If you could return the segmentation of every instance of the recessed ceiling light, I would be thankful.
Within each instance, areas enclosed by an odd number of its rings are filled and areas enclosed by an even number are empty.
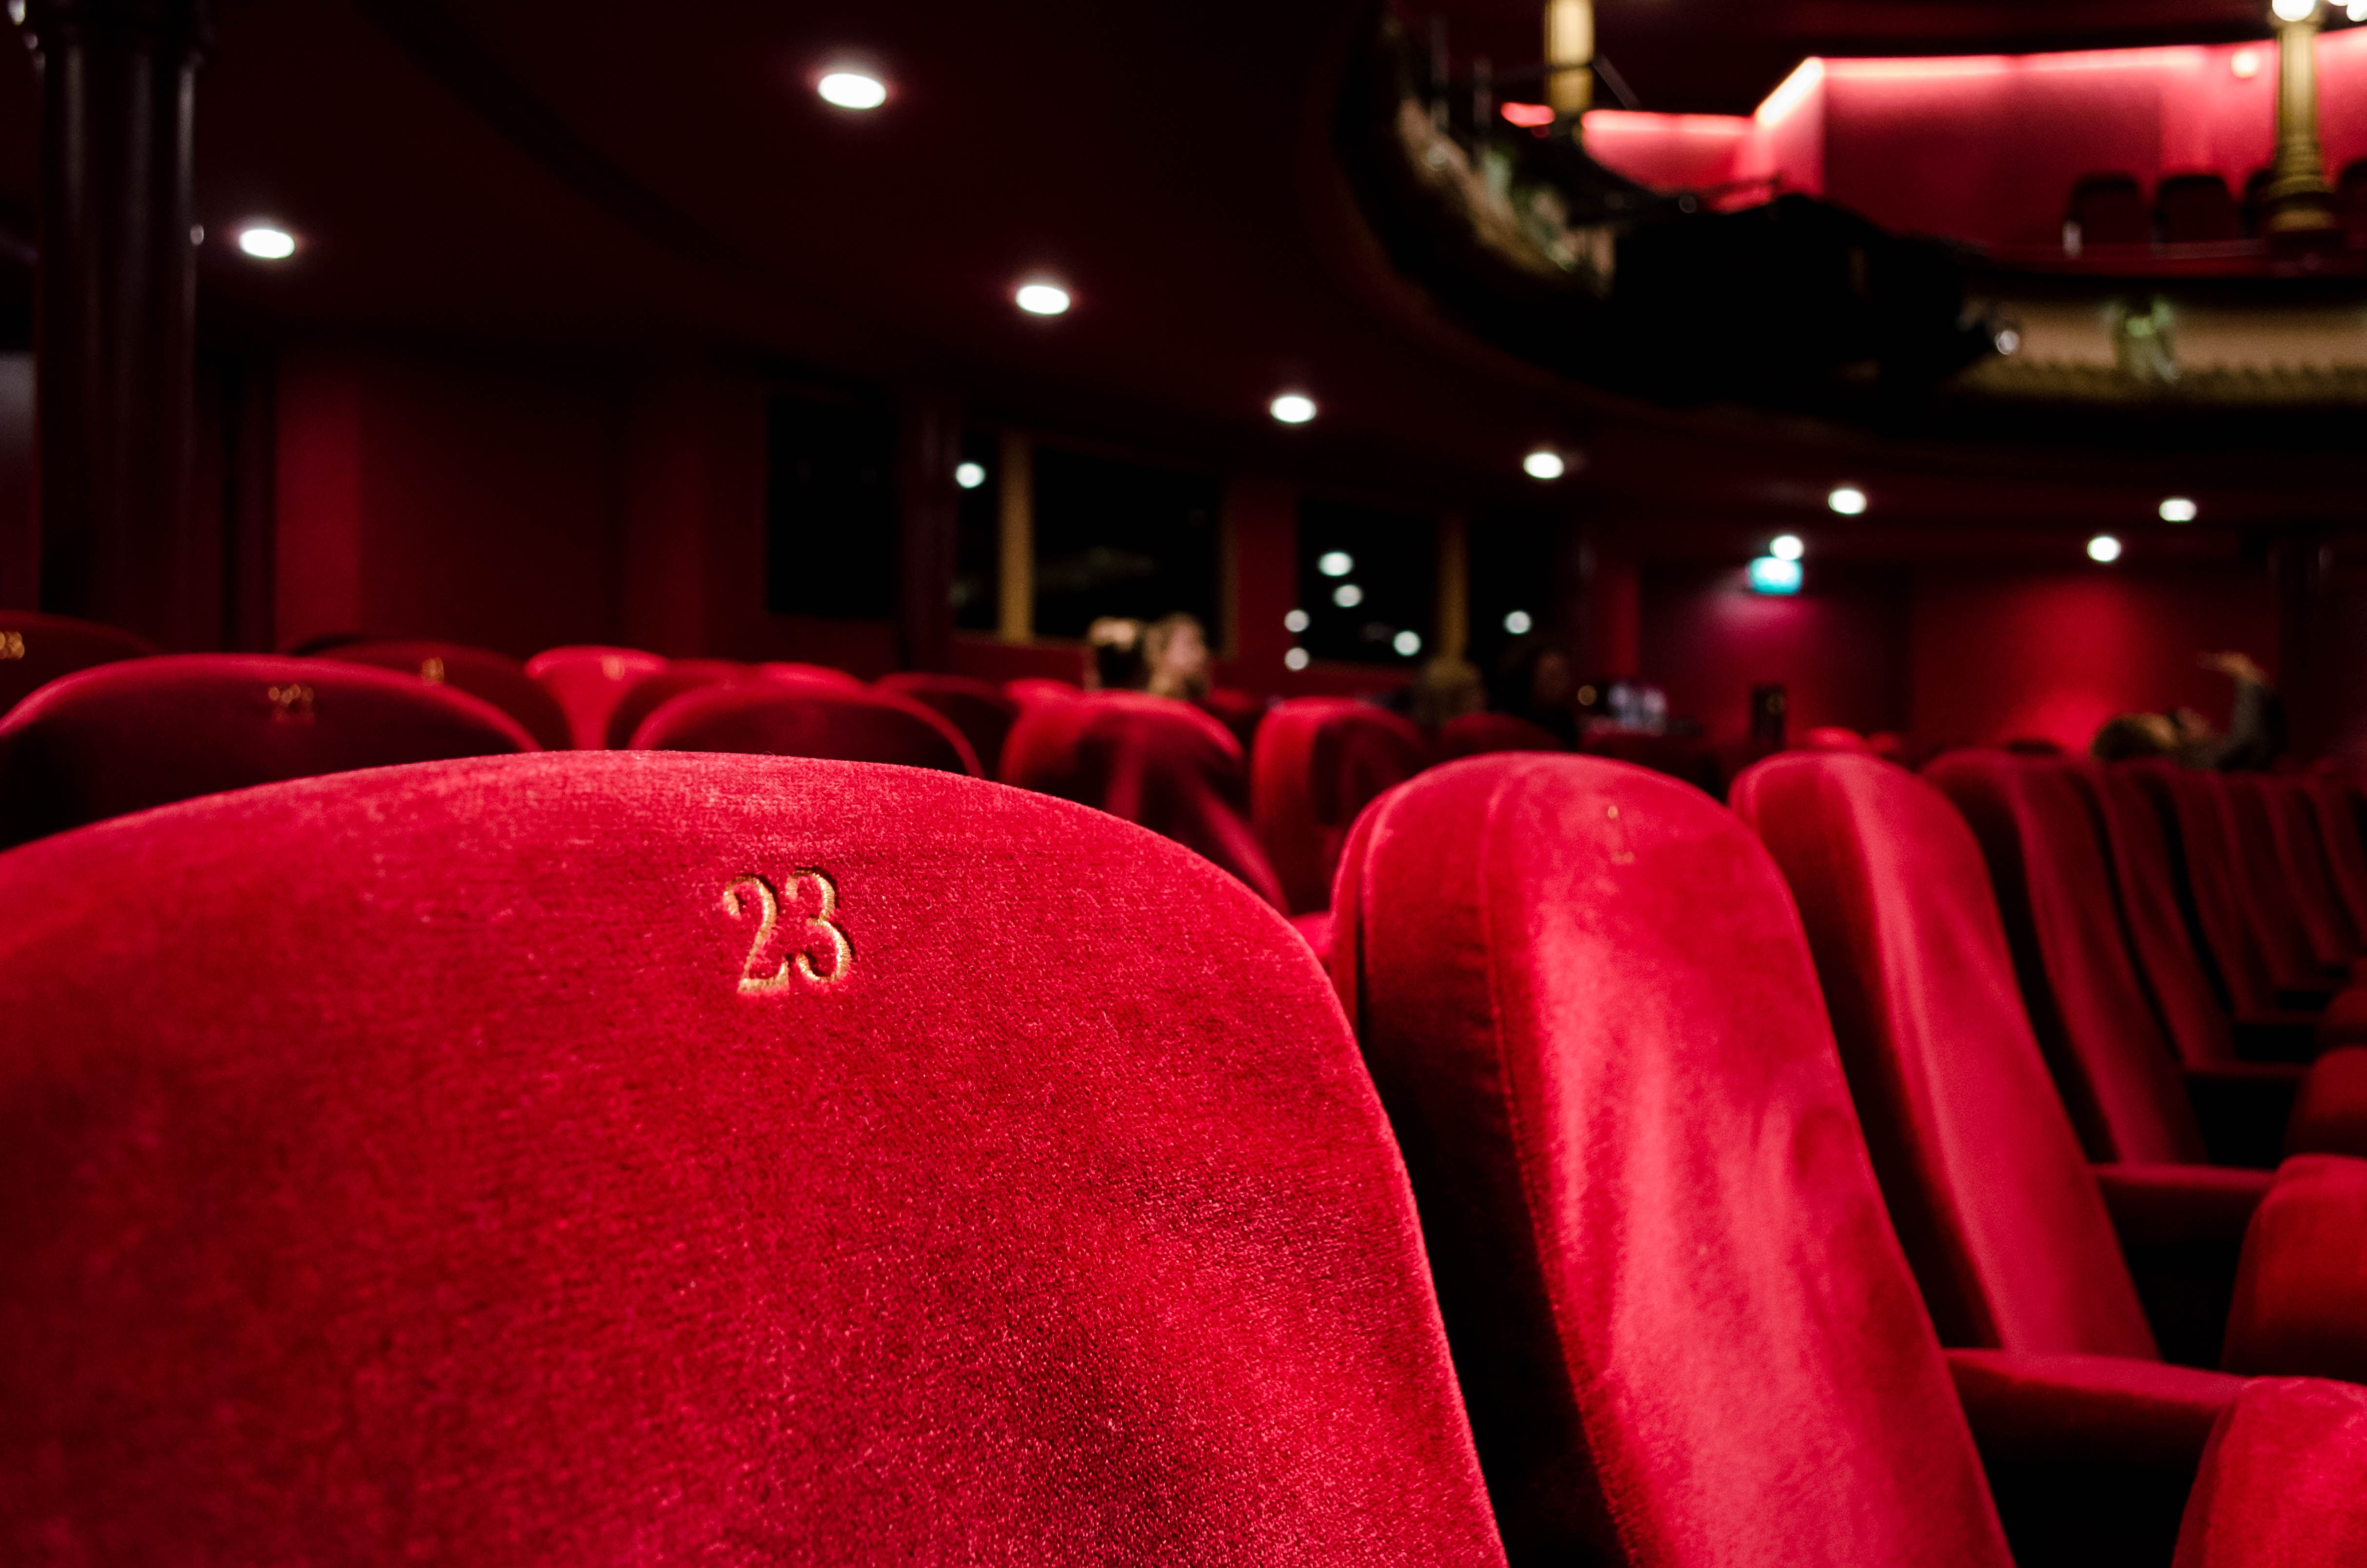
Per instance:
[[[957,485],[966,490],[975,490],[984,483],[987,474],[983,466],[974,461],[965,461],[958,464],[955,471],[955,478]]]
[[[1851,485],[1835,487],[1828,495],[1828,506],[1835,513],[1845,516],[1857,516],[1866,511],[1868,504],[1867,497],[1862,490]]]
[[[1507,613],[1503,620],[1503,627],[1507,632],[1516,636],[1525,634],[1532,629],[1533,619],[1527,611],[1516,608]]]
[[[1403,630],[1397,632],[1392,642],[1393,648],[1400,656],[1412,657],[1419,653],[1422,645],[1422,641],[1419,633],[1411,630]]]
[[[827,102],[838,108],[859,111],[874,109],[884,104],[888,96],[886,85],[876,77],[861,71],[837,70],[824,74],[816,85],[817,93]]]
[[[2174,496],[2160,501],[2158,514],[2163,521],[2177,524],[2192,523],[2200,514],[2197,504],[2189,497]]]
[[[1342,608],[1354,608],[1363,602],[1364,593],[1360,586],[1353,583],[1342,583],[1334,589],[1331,598],[1336,606]]]
[[[1769,544],[1768,554],[1781,560],[1797,562],[1805,555],[1805,544],[1798,536],[1787,534],[1775,537]]]
[[[1305,670],[1310,662],[1308,653],[1303,648],[1295,646],[1286,651],[1283,660],[1286,668],[1294,672]]]
[[[1353,558],[1346,551],[1335,550],[1324,552],[1318,560],[1318,569],[1324,575],[1333,577],[1343,577],[1353,571],[1354,564]]]
[[[1310,617],[1303,608],[1294,608],[1287,612],[1284,619],[1285,629],[1294,634],[1305,632],[1310,623]]]
[[[269,224],[251,224],[238,232],[237,240],[240,249],[247,255],[259,259],[275,260],[286,259],[293,255],[297,247],[294,236],[286,231]]]
[[[1269,405],[1272,416],[1279,422],[1294,425],[1308,423],[1314,418],[1317,411],[1313,401],[1303,393],[1283,393],[1274,398]]]
[[[1523,472],[1536,480],[1550,482],[1564,476],[1567,466],[1562,457],[1556,451],[1541,448],[1527,454],[1523,460]]]
[[[1038,280],[1023,283],[1014,292],[1014,301],[1021,309],[1032,314],[1048,317],[1060,315],[1070,309],[1073,300],[1066,289],[1053,283]]]
[[[2114,536],[2108,534],[2100,534],[2088,540],[2086,551],[2090,559],[2101,563],[2108,563],[2117,561],[2123,553],[2122,542]]]

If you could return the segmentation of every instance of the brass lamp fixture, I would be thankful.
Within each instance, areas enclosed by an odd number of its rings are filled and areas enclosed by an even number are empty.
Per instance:
[[[2266,210],[2265,230],[2270,238],[2304,241],[2333,233],[2338,226],[2318,138],[2315,43],[2320,26],[2320,0],[2271,0],[2279,47],[2277,146],[2264,198]]]

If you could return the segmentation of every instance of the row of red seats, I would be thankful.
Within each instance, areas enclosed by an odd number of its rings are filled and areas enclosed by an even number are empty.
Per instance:
[[[1933,785],[1873,758],[1795,754],[1745,774],[1732,812],[1672,779],[1596,757],[1500,755],[1424,770],[1361,812],[1342,852],[1328,978],[1269,905],[1203,859],[1095,812],[944,774],[798,759],[640,753],[452,760],[198,800],[0,854],[1,983],[1,1319],[19,1354],[0,1375],[0,1540],[24,1559],[1212,1562],[2171,1562],[2189,1568],[2351,1563],[2367,1552],[2367,1389],[2311,1377],[2367,1335],[2343,1299],[2359,1234],[2307,1228],[2358,1191],[2366,1164],[2313,1155],[2259,1174],[2224,1373],[2161,1365],[2111,1229],[2169,1247],[2211,1215],[2211,1189],[2088,1165],[2054,1098],[1972,832]]]

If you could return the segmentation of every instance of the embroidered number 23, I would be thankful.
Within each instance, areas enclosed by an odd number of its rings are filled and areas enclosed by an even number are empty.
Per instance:
[[[723,908],[733,919],[743,917],[752,894],[759,915],[759,925],[736,986],[741,994],[760,994],[781,991],[798,980],[821,985],[836,984],[850,973],[854,954],[849,939],[836,919],[837,891],[833,881],[820,869],[800,869],[791,872],[785,884],[791,902],[801,903],[799,893],[810,883],[818,900],[819,913],[809,916],[792,910],[791,919],[802,921],[802,931],[769,974],[762,968],[782,918],[783,894],[767,878],[751,873],[737,877],[722,892]],[[826,949],[827,962],[817,965],[816,958]]]

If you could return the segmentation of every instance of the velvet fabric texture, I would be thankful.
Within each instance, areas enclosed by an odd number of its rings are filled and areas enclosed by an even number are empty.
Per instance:
[[[2367,1161],[2328,1154],[2303,1154],[2286,1161],[2250,1224],[2226,1331],[2225,1363],[2230,1370],[2261,1374],[2309,1374],[2367,1382]]]
[[[0,1557],[17,1562],[934,1563],[1495,1564],[1502,1562],[1428,1284],[1410,1189],[1334,996],[1303,943],[1239,883],[1163,840],[1104,815],[953,776],[848,764],[649,753],[573,753],[381,771],[198,801],[0,856]]]
[[[2367,1390],[2317,1380],[2259,1379],[2250,1381],[2214,1430],[2191,1498],[2173,1568],[2350,1568],[2367,1561]]]
[[[1371,704],[1341,699],[1312,698],[1289,700],[1275,707],[1260,730],[1251,757],[1251,799],[1253,824],[1294,914],[1328,909],[1333,877],[1350,824],[1371,800],[1421,770],[1432,757],[1428,740],[1411,722]]]
[[[2280,984],[2301,988],[2336,985],[2348,978],[2349,954],[2339,951],[2323,955],[2305,916],[2300,892],[2287,875],[2282,848],[2275,830],[2268,780],[2253,775],[2231,774],[2215,778],[2225,799],[2230,865],[2248,919],[2260,938]]]
[[[600,645],[570,645],[547,650],[526,663],[527,673],[545,688],[566,713],[574,748],[591,750],[606,747],[608,721],[626,692],[640,680],[665,669],[668,661],[659,655],[639,650]]]
[[[1790,903],[1768,857],[1731,816],[1697,790],[1652,772],[1593,758],[1505,755],[1436,767],[1382,798],[1359,818],[1339,869],[1331,966],[1409,1165],[1464,1394],[1511,1557],[1532,1562],[2004,1565],[2007,1553],[1941,1353],[1883,1212]]]
[[[1002,781],[1099,809],[1173,839],[1229,870],[1278,909],[1286,903],[1278,880],[1257,839],[1249,817],[1246,769],[1239,744],[1217,720],[1188,703],[1134,691],[1041,697],[1025,704],[1004,745]]]
[[[321,774],[405,763],[537,750],[534,741],[515,722],[487,702],[408,675],[320,659],[207,654],[161,656],[98,666],[53,682],[0,721],[0,846],[198,795]]]
[[[2314,809],[2334,887],[2341,898],[2354,928],[2367,939],[2367,842],[2362,842],[2360,800],[2356,788],[2328,770],[2308,774],[2299,785]]]
[[[2282,1008],[2293,987],[2319,987],[2324,982],[2313,960],[2281,971],[2232,862],[2235,833],[2229,799],[2221,776],[2162,763],[2123,764],[2146,792],[2169,831],[2179,878],[2180,903],[2224,1003],[2237,1017],[2271,1016]]]
[[[1235,737],[1246,755],[1253,755],[1255,740],[1274,705],[1267,699],[1253,693],[1231,688],[1214,687],[1199,699],[1199,706],[1226,727]]]
[[[757,754],[899,765],[980,776],[979,761],[959,731],[933,710],[894,693],[849,683],[805,678],[774,677],[706,687],[676,697],[652,713],[632,737],[631,749]]]
[[[2285,1136],[2287,1153],[2339,1153],[2367,1156],[2367,1047],[2341,1046],[2326,1051],[2310,1065],[2301,1084]]]
[[[4,717],[17,703],[51,681],[96,665],[155,654],[159,649],[131,632],[98,623],[23,610],[0,610],[0,717]]]
[[[635,681],[616,702],[608,719],[603,743],[607,749],[628,749],[642,724],[659,709],[681,695],[713,686],[740,683],[760,678],[752,666],[723,660],[693,659],[670,661],[663,669]]]
[[[1456,716],[1441,725],[1434,738],[1436,753],[1444,759],[1452,760],[1489,754],[1517,751],[1541,751],[1560,752],[1567,749],[1552,731],[1515,715],[1483,712]]]
[[[455,643],[416,641],[411,642],[368,642],[345,644],[318,656],[410,673],[491,703],[517,722],[544,750],[570,750],[575,743],[570,720],[556,699],[517,662],[498,653]]]
[[[931,673],[909,672],[886,675],[878,683],[879,687],[932,709],[959,730],[971,747],[985,778],[999,778],[1002,745],[1019,712],[1019,704],[993,684],[958,676]]]
[[[2248,781],[2265,815],[2279,864],[2293,899],[2294,909],[2323,967],[2333,972],[2350,972],[2362,951],[2362,937],[2335,885],[2330,859],[2319,830],[2316,813],[2302,785],[2295,779],[2261,777]]]

